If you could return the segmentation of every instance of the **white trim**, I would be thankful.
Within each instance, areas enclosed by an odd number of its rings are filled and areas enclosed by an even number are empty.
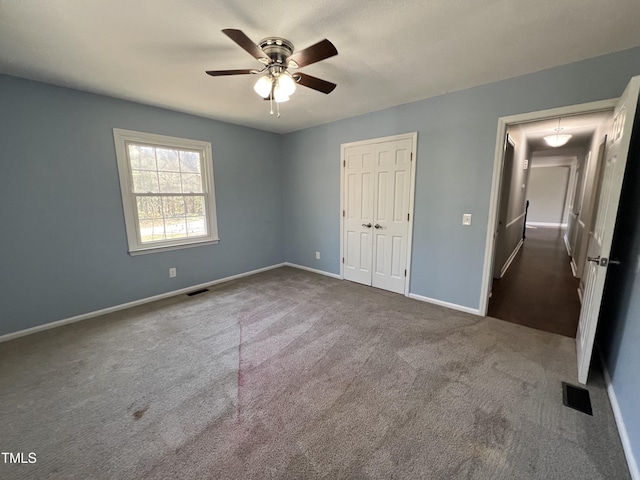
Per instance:
[[[582,290],[579,285],[579,288],[578,286],[577,291],[580,303],[582,304],[583,300],[583,297]]]
[[[522,246],[525,240],[521,239],[503,266],[500,272],[500,277],[498,278],[502,278],[506,272]]]
[[[529,222],[529,220],[526,224],[531,226],[542,227],[558,227],[566,228],[568,224],[564,223],[560,223],[544,222]]]
[[[511,221],[505,226],[505,230],[507,229],[515,223],[526,215],[526,212],[523,212],[522,214],[515,218]]]
[[[417,158],[417,132],[411,132],[407,133],[352,142],[341,144],[340,155],[340,208],[339,212],[340,224],[340,255],[339,259],[340,269],[339,279],[344,279],[344,266],[343,262],[344,254],[344,219],[343,215],[344,205],[344,172],[345,150],[350,147],[359,146],[374,143],[381,143],[391,141],[406,139],[412,139],[411,180],[410,190],[409,209],[410,221],[408,226],[407,237],[406,274],[405,280],[404,295],[409,296],[411,272],[413,228],[415,219],[414,211],[415,201],[416,170]]]
[[[616,423],[628,466],[630,475],[633,480],[640,480],[640,470],[632,449],[626,426],[624,420],[607,367],[600,349],[598,348],[599,355],[603,371],[607,392],[610,402]]]
[[[216,280],[195,285],[149,297],[95,311],[56,321],[10,333],[0,336],[0,343],[24,336],[58,327],[103,315],[144,304],[171,297],[234,280],[285,266],[285,263],[280,263]]]
[[[406,275],[404,296],[408,296],[410,291],[411,268],[412,260],[412,248],[413,230],[415,218],[414,212],[416,179],[416,169],[418,153],[417,150],[417,132],[412,132],[412,153],[411,178],[409,206],[409,212],[411,219],[409,223],[407,235],[407,244]]]
[[[575,278],[579,278],[577,276],[577,269],[573,258],[571,258],[570,265],[572,272],[572,273]]]
[[[337,279],[342,279],[342,277],[338,274],[331,273],[326,271],[320,270],[305,266],[288,262],[284,262],[283,266],[287,266],[295,268],[322,275]]]
[[[485,251],[479,309],[482,315],[486,315],[488,308],[492,277],[491,269],[494,259],[495,239],[494,235],[496,230],[498,211],[498,201],[501,185],[501,176],[504,157],[504,141],[507,131],[507,126],[513,124],[524,123],[557,117],[574,115],[584,113],[611,110],[615,107],[617,99],[605,100],[557,108],[502,117],[498,119],[492,181],[485,247]]]
[[[475,315],[482,316],[479,310],[464,306],[435,299],[412,293],[409,293],[406,297],[416,300],[437,305],[451,309],[468,313]]]
[[[165,246],[161,247],[156,246],[149,248],[142,248],[135,250],[130,250],[128,254],[132,256],[143,255],[153,253],[163,252],[188,248],[209,245],[214,245],[219,243],[219,240],[212,240],[210,241],[202,241],[186,243],[178,245]]]
[[[566,232],[563,236],[563,238],[568,256],[571,257],[571,250],[568,238]],[[574,275],[575,277],[575,273],[574,271]]]

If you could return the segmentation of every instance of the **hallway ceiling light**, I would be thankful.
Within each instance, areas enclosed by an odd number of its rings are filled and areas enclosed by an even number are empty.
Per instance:
[[[561,134],[562,128],[560,128],[560,117],[558,120],[558,128],[554,129],[556,133],[552,135],[545,136],[544,139],[547,144],[552,147],[556,148],[564,145],[572,138],[572,134]]]

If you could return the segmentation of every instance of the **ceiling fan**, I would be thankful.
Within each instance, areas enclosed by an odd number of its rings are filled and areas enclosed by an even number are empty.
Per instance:
[[[294,46],[290,41],[279,37],[267,37],[256,44],[245,34],[241,30],[233,29],[225,29],[221,31],[265,66],[261,69],[207,70],[207,74],[215,77],[220,76],[254,74],[266,74],[259,78],[254,87],[255,91],[266,100],[275,101],[277,105],[288,100],[298,84],[326,94],[330,93],[336,88],[335,84],[319,78],[299,72],[292,73],[288,70],[307,66],[338,54],[337,49],[329,40],[325,39],[307,48],[294,53]]]

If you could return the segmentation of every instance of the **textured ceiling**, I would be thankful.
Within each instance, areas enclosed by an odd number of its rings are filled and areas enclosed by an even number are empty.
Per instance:
[[[276,132],[288,132],[453,91],[640,45],[640,2],[636,0],[501,0],[350,0],[279,1],[233,0],[34,0],[28,1],[0,0],[0,72],[204,116]],[[269,116],[268,105],[251,90],[256,76],[211,78],[203,73],[207,69],[259,68],[260,64],[220,32],[224,28],[241,28],[254,42],[271,35],[287,38],[300,50],[326,37],[336,45],[340,55],[299,70],[339,84],[329,96],[302,87],[282,106],[280,119]]]

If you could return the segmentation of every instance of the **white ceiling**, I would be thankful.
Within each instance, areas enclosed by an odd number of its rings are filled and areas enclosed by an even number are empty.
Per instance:
[[[531,72],[640,45],[640,2],[636,0],[429,0],[324,0],[302,1],[209,0],[0,0],[0,72],[277,132],[288,132],[433,96]],[[285,37],[300,50],[326,37],[336,45],[340,55],[299,70],[338,84],[336,90],[327,96],[301,86],[282,108],[280,119],[269,117],[268,105],[251,90],[256,76],[210,77],[203,73],[208,69],[260,68],[260,64],[221,32],[224,27],[242,29],[255,43],[267,36]]]

